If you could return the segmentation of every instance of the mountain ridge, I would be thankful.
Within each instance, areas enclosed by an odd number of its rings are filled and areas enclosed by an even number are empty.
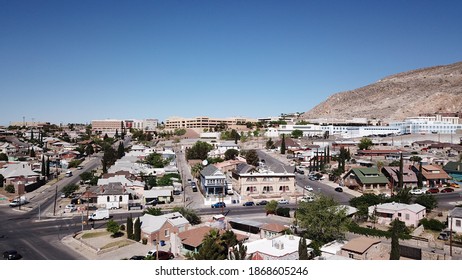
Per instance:
[[[352,90],[336,93],[310,110],[302,114],[301,118],[308,119],[326,118],[341,119],[360,118],[377,119],[385,121],[399,120],[421,114],[446,113],[453,113],[462,111],[462,61],[454,64],[426,67],[390,75],[383,78],[374,83]]]

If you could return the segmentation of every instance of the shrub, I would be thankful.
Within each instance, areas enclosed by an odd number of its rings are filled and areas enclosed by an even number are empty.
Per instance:
[[[125,226],[123,223],[121,226],[120,224],[120,229],[121,231],[125,231]]]
[[[15,189],[13,185],[9,184],[10,185],[5,186],[5,191],[9,193],[15,193]]]
[[[424,226],[425,229],[437,231],[441,231],[446,228],[445,223],[435,219],[431,219],[429,220],[425,218],[420,221],[420,224]]]
[[[289,217],[290,219],[290,208],[289,208],[280,207],[276,209],[276,215],[285,217]]]

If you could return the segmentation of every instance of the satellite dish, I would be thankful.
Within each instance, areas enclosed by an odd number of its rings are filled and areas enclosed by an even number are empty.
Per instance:
[[[207,160],[203,160],[202,163],[203,166],[207,166],[208,165],[208,161]]]

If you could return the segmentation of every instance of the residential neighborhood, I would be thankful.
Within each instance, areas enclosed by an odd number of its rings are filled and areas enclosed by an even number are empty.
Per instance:
[[[159,121],[145,125],[142,120],[96,120],[92,124],[58,127],[47,123],[29,127],[7,127],[1,139],[2,157],[0,173],[2,181],[0,208],[12,215],[32,213],[35,220],[61,219],[74,221],[75,231],[62,237],[62,245],[74,249],[81,259],[120,259],[161,257],[165,253],[168,259],[206,259],[212,238],[225,238],[230,245],[217,253],[220,259],[275,260],[328,259],[381,260],[391,259],[390,234],[396,223],[402,223],[403,231],[400,236],[401,259],[458,259],[462,253],[459,206],[461,178],[456,152],[461,144],[424,140],[422,134],[412,135],[366,136],[344,140],[343,136],[328,133],[308,134],[287,131],[290,126],[261,122],[251,125],[242,121],[219,123],[210,126],[197,122],[193,125],[168,127],[159,125]],[[112,240],[124,240],[122,247],[105,248]],[[320,236],[317,227],[324,227],[333,232]],[[265,136],[264,130],[271,131],[275,137]],[[212,129],[217,137],[210,138],[210,132],[201,134]],[[107,232],[116,225],[114,235]],[[86,237],[92,232],[97,232],[96,237]],[[282,135],[273,133],[282,127]],[[294,119],[283,122],[301,122]],[[321,244],[321,249],[312,244]],[[292,127],[304,128],[300,124]]]

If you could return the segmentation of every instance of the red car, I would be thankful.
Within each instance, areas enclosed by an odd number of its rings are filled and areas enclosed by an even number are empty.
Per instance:
[[[443,189],[442,188],[441,193],[445,193],[454,192],[454,189],[449,187]]]
[[[431,188],[427,190],[426,193],[428,194],[435,193],[439,193],[439,189],[437,188]]]

